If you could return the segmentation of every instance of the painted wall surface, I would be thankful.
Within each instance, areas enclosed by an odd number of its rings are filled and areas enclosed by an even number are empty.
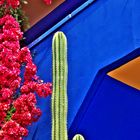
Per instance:
[[[139,57],[135,59],[120,67],[108,73],[108,75],[128,85],[140,90],[140,78],[139,74],[140,70],[140,57]]]
[[[32,26],[40,20],[47,15],[59,5],[65,1],[66,0],[53,0],[51,5],[46,5],[43,0],[28,0],[28,4],[23,6],[23,10],[24,10],[26,14],[29,18],[30,25]]]

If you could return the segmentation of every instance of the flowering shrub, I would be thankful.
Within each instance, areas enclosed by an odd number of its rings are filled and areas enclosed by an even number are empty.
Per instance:
[[[19,22],[20,26],[20,28],[24,31],[26,31],[30,26],[28,19],[28,18],[25,14],[25,13],[22,9],[23,5],[28,4],[28,0],[0,0],[0,18],[4,16],[7,13],[11,15]],[[52,0],[42,0],[44,1],[46,5],[50,5],[52,2]]]
[[[36,93],[41,97],[46,97],[51,94],[51,83],[43,83],[36,74],[37,68],[35,64],[33,63],[30,51],[27,47],[20,49],[20,41],[23,37],[23,34],[17,21],[13,16],[7,13],[0,19],[0,140],[22,140],[23,137],[28,135],[28,131],[26,127],[34,122],[38,120],[41,115],[41,110],[35,106],[37,102],[35,94]],[[7,6],[11,6],[15,8],[20,5],[18,0],[0,0],[0,5],[4,4],[4,1]],[[21,69],[24,69],[24,76],[21,75]]]
[[[0,0],[0,6],[5,5],[8,7],[11,7],[15,9],[16,8],[20,5],[20,1],[24,2],[22,3],[27,3],[27,1],[23,0]],[[52,1],[53,0],[44,0],[44,2],[48,5],[50,5]]]
[[[4,5],[4,4],[8,7],[17,8],[20,4],[20,0],[0,0],[0,6]]]
[[[13,16],[19,23],[20,24],[20,28],[24,31],[29,28],[29,24],[28,19],[25,14],[23,10],[22,12],[22,7],[23,4],[27,4],[27,1],[25,0],[0,0],[0,18],[7,14],[9,14]],[[22,2],[22,5],[21,4]]]

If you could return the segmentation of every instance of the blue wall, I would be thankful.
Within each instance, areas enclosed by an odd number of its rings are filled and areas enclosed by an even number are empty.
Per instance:
[[[139,47],[139,31],[137,30],[139,21],[138,22],[139,13],[137,5],[139,4],[138,0],[97,0],[97,1],[73,18],[68,22],[58,29],[64,32],[68,39],[68,61],[69,65],[68,86],[69,110],[68,115],[68,128],[70,127],[87,93],[91,86],[96,74],[98,70],[107,65],[124,56],[133,50]],[[31,49],[35,54],[34,60],[38,67],[38,73],[44,81],[52,81],[52,57],[51,46],[53,33]],[[30,131],[29,137],[25,140],[51,140],[51,115],[50,108],[51,106],[50,97],[46,99],[38,99],[38,106],[40,106],[43,111],[43,114],[38,123],[33,124],[29,129]]]

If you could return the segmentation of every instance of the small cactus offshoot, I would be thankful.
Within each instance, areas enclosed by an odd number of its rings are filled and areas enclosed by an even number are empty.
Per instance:
[[[79,134],[78,134],[74,136],[73,140],[85,140],[83,136]]]

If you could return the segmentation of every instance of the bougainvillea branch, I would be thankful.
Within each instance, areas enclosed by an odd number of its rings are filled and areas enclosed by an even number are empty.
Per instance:
[[[16,18],[12,16],[11,12],[8,12],[9,6],[16,9],[20,5],[18,0],[1,0],[0,5],[7,7],[7,10],[0,19],[0,140],[22,140],[23,137],[28,135],[27,126],[38,120],[41,115],[41,109],[37,108],[36,103],[37,103],[35,93],[36,93],[41,97],[46,97],[51,94],[51,83],[43,83],[36,74],[37,72],[37,66],[33,63],[32,58],[30,51],[27,47],[20,48],[20,41],[23,37],[23,32],[21,31],[21,27],[19,23]],[[22,70],[24,71],[24,75],[22,74]]]

